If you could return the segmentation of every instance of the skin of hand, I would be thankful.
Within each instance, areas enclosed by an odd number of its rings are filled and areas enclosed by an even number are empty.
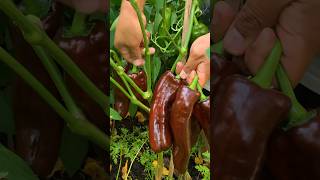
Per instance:
[[[215,4],[212,26],[212,30],[214,34],[213,40],[216,42],[223,39],[224,49],[233,55],[244,55],[246,63],[250,71],[254,74],[258,71],[260,67],[272,49],[276,38],[279,38],[283,47],[283,53],[281,61],[285,68],[293,85],[297,85],[302,78],[305,72],[315,56],[319,53],[320,43],[320,25],[319,21],[320,15],[320,0],[270,0],[266,1],[262,0],[247,0],[242,8],[235,8],[234,4],[239,4],[239,0],[230,0],[226,1],[220,1]]]
[[[57,0],[60,2],[74,8],[78,11],[86,14],[90,14],[96,12],[101,12],[106,13],[108,8],[108,5],[107,0]]]
[[[141,66],[144,64],[144,60],[142,56],[144,53],[144,49],[143,36],[137,15],[134,9],[131,5],[129,1],[123,0],[122,3],[119,17],[115,32],[115,36],[114,45],[118,49],[125,60],[137,66]],[[146,24],[146,19],[142,11],[144,6],[144,1],[138,1],[138,4],[143,17],[144,24]],[[149,49],[150,54],[153,54],[155,51],[154,47]],[[150,35],[148,32],[147,34],[148,38]]]
[[[206,53],[207,49],[210,48],[210,33],[208,33],[204,35],[197,38],[193,43],[190,50],[190,54],[188,59],[186,63],[184,64],[180,61],[177,65],[176,71],[178,75],[179,74],[182,79],[186,79],[188,83],[191,83],[196,73],[198,75],[199,79],[199,84],[203,87],[209,79],[210,77],[210,60]],[[196,71],[193,74],[192,71]]]

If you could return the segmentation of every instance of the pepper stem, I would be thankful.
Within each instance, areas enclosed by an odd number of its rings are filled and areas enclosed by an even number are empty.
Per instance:
[[[274,76],[277,68],[279,64],[280,59],[282,52],[282,48],[281,44],[279,40],[277,40],[273,49],[271,53],[266,60],[263,65],[257,73],[251,80],[261,87],[264,88],[268,88],[270,87],[272,83],[272,79]]]
[[[192,82],[189,86],[189,87],[191,90],[195,90],[197,86],[199,77],[197,76],[199,75],[195,75],[195,76]]]
[[[76,11],[73,18],[72,27],[71,25],[70,32],[71,32],[73,36],[79,36],[83,34],[86,30],[86,21],[87,15],[79,12],[77,11]]]
[[[281,64],[276,71],[276,75],[281,91],[289,97],[291,101],[292,105],[288,116],[289,121],[285,127],[282,129],[287,130],[291,128],[302,124],[306,121],[312,118],[313,114],[314,116],[315,114],[313,111],[309,112],[299,103],[296,97],[287,74]]]
[[[223,41],[221,41],[212,45],[213,52],[218,53],[216,54],[222,55],[224,50],[223,49]]]
[[[197,90],[199,91],[200,95],[200,100],[201,102],[206,100],[208,97],[205,95],[204,94],[202,90],[202,88],[198,82],[197,85]]]

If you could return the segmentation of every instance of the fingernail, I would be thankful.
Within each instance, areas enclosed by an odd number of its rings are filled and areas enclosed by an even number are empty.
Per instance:
[[[187,74],[182,70],[180,74],[180,76],[182,79],[186,79],[187,78]]]
[[[236,55],[238,56],[243,54],[246,48],[246,43],[245,39],[241,34],[236,28],[232,28],[226,35],[223,41],[224,47],[228,52],[234,55]]]

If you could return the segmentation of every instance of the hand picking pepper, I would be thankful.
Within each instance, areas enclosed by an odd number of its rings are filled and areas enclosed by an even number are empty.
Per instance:
[[[194,106],[199,99],[200,95],[196,90],[197,78],[198,78],[196,75],[195,79],[190,86],[181,85],[177,91],[171,110],[170,117],[170,126],[172,130],[174,142],[173,145],[173,160],[175,168],[179,174],[183,174],[186,172],[190,156],[191,151],[191,147],[192,127],[191,128],[192,121],[191,117],[193,110]]]
[[[213,157],[212,165],[210,166],[212,175],[215,179],[222,180],[236,179],[239,180],[252,180],[256,178],[261,166],[267,142],[271,134],[276,127],[287,114],[291,106],[290,99],[282,93],[270,88],[274,74],[278,65],[281,54],[281,46],[278,40],[270,55],[255,77],[250,80],[239,75],[234,75],[225,79],[220,86],[215,100],[214,121],[210,124],[211,128],[210,150]]]
[[[17,154],[28,163],[37,175],[43,178],[47,177],[51,172],[55,165],[59,154],[63,122],[55,112],[51,108],[35,91],[20,78],[16,78],[14,86],[13,106],[15,114],[15,126],[16,130],[15,143],[15,149]],[[21,32],[15,27],[11,27],[11,37],[17,60],[36,76],[55,97],[59,99],[59,94],[48,73],[47,73],[40,60],[34,52],[31,46],[25,41]],[[61,11],[61,7],[54,4],[52,10],[52,12],[42,19],[43,28],[50,37],[54,36],[60,24],[62,15]]]
[[[106,59],[108,50],[108,35],[106,29],[106,24],[103,22],[96,22],[93,28],[88,36],[78,36],[70,38],[64,37],[62,29],[57,35],[55,39],[59,47],[65,51],[79,67],[89,78],[98,88],[107,93],[108,89],[107,85],[106,80],[108,73],[108,64]],[[93,122],[96,126],[101,128],[106,132],[107,126],[107,118],[103,110],[82,90],[70,76],[66,76],[66,83],[72,95],[85,114],[88,119]]]
[[[176,95],[177,90],[182,82],[175,78],[174,74],[170,71],[166,71],[159,79],[155,88],[153,97],[150,110],[149,121],[149,137],[151,148],[156,153],[166,150],[171,147],[172,143],[172,139],[171,130],[169,124],[170,115],[171,107]]]
[[[292,102],[292,106],[286,123],[283,130],[279,129],[273,135],[268,147],[267,160],[267,167],[275,178],[279,180],[285,180],[320,179],[320,116],[318,112],[314,111],[308,111],[297,101],[290,82],[283,68],[280,65],[277,71],[277,77],[281,90],[288,96],[289,96]]]

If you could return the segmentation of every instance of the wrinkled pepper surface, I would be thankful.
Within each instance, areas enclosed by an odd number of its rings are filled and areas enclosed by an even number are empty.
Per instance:
[[[319,112],[313,111],[308,111],[298,102],[285,72],[283,68],[279,68],[277,72],[277,77],[282,91],[290,97],[293,105],[289,114],[287,124],[282,128],[285,130],[279,129],[274,132],[272,137],[269,143],[267,157],[267,166],[273,176],[278,180],[289,180],[320,179],[320,116]]]
[[[191,117],[194,106],[199,99],[200,95],[199,92],[195,91],[184,85],[181,85],[177,91],[176,96],[171,109],[170,118],[170,125],[172,130],[174,142],[173,145],[173,158],[174,166],[178,173],[182,174],[186,172],[190,156],[192,145],[191,138],[192,140],[192,119]]]
[[[21,78],[17,77],[15,81],[13,99],[13,106],[15,114],[15,126],[16,130],[15,143],[15,147],[16,153],[26,161],[37,175],[44,178],[50,174],[58,158],[60,147],[61,137],[63,122],[50,106],[31,88]],[[11,27],[11,37],[15,53],[16,59],[28,69],[47,88],[55,97],[59,99],[59,94],[49,75],[46,71],[40,60],[34,52],[32,48],[24,39],[22,34],[17,27]],[[58,4],[54,4],[51,13],[46,17],[42,19],[42,23],[45,30],[52,39],[60,25],[62,15],[61,8]]]
[[[170,117],[171,107],[176,95],[177,90],[182,83],[181,81],[175,78],[174,74],[170,71],[166,71],[159,79],[155,88],[153,97],[150,110],[149,121],[149,138],[151,147],[154,152],[160,152],[166,150],[171,147],[172,143],[172,136],[170,127],[169,122]]]
[[[96,22],[93,28],[88,36],[84,36],[68,38],[63,36],[63,31],[61,28],[60,30],[55,38],[55,40],[59,47],[65,51],[77,65],[88,77],[98,88],[107,94],[108,90],[106,79],[108,74],[108,70],[107,53],[109,52],[108,47],[108,36],[106,24],[103,22]],[[74,98],[89,120],[104,131],[107,131],[107,118],[103,110],[85,93],[70,76],[66,75],[66,83],[69,90]]]
[[[212,165],[210,167],[214,179],[225,180],[233,179],[242,180],[256,179],[260,170],[267,143],[271,134],[277,126],[286,116],[289,111],[291,104],[290,99],[282,93],[270,88],[274,74],[281,56],[281,46],[278,40],[277,43],[271,54],[255,77],[250,80],[239,75],[233,75],[225,79],[220,86],[214,104],[215,105],[213,122],[209,125],[211,126],[210,150],[213,155]]]

